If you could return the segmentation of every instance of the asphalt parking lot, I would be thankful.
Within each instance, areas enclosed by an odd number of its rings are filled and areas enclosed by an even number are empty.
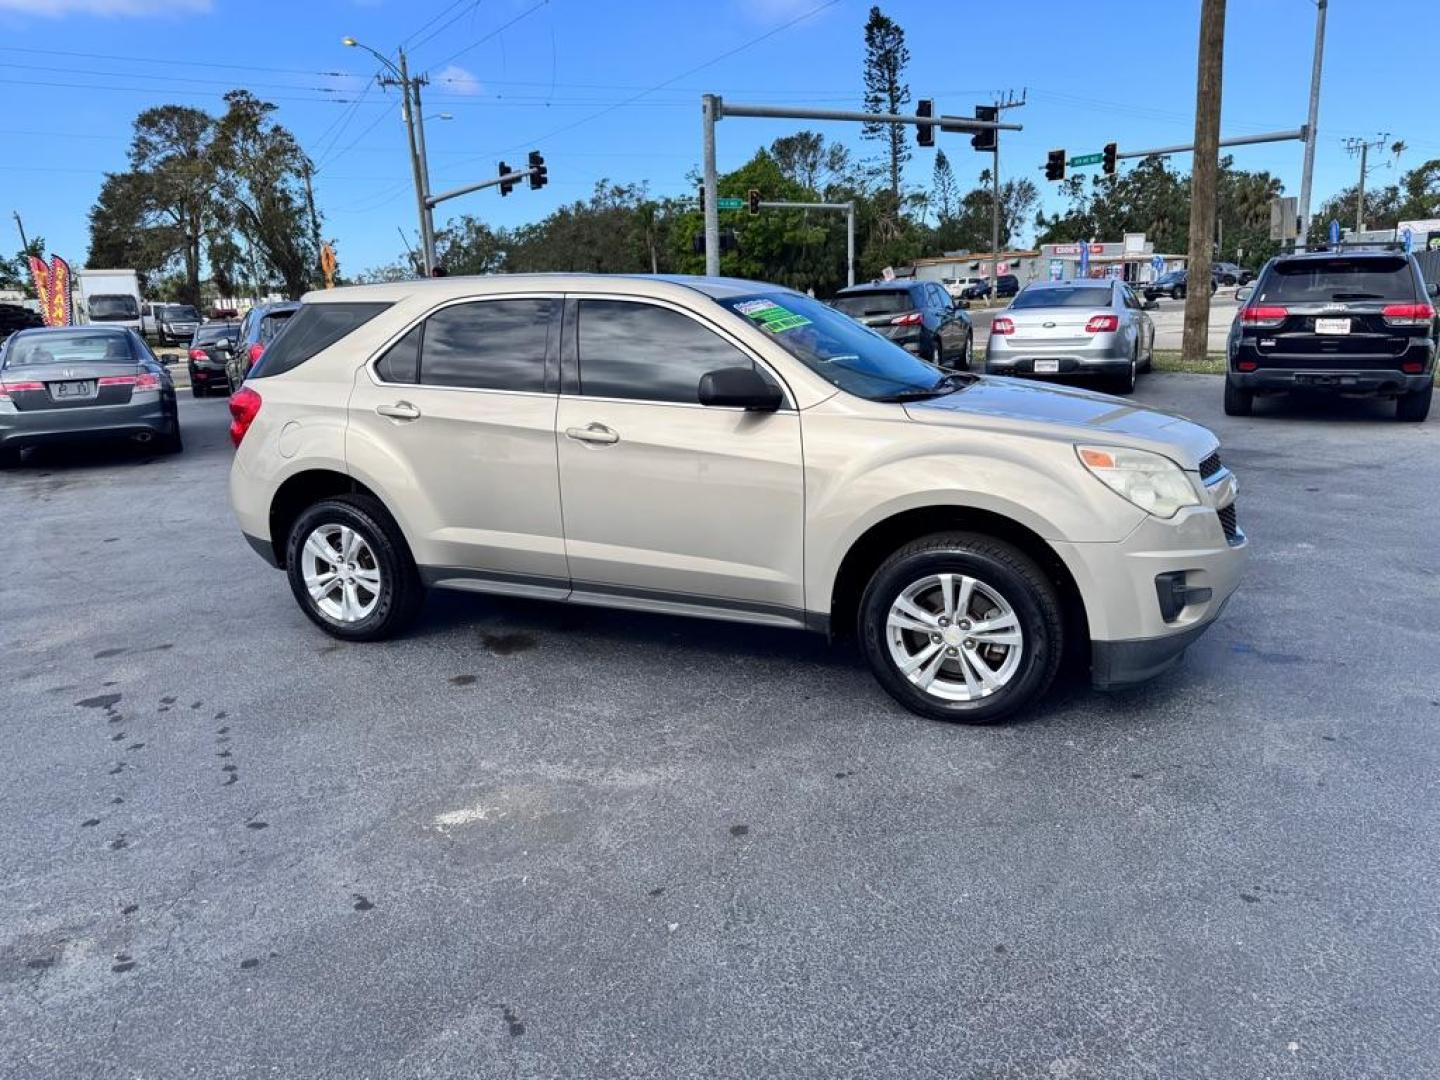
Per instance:
[[[1249,578],[1221,620],[1169,676],[1121,696],[1064,686],[1030,720],[990,729],[945,726],[903,713],[875,685],[853,649],[794,633],[464,595],[434,595],[412,635],[387,645],[341,646],[316,631],[229,520],[224,401],[183,399],[184,455],[50,453],[0,475],[6,571],[0,578],[0,659],[8,762],[0,810],[0,1077],[557,1077],[1372,1078],[1440,1076],[1440,881],[1439,499],[1440,423],[1398,425],[1388,405],[1261,406],[1253,419],[1223,418],[1217,378],[1151,374],[1137,395],[1215,427],[1240,481],[1240,521],[1253,540]]]

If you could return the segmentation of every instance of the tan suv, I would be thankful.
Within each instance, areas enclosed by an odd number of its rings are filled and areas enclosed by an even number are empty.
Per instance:
[[[437,279],[312,293],[233,399],[231,500],[245,536],[266,561],[285,569],[302,610],[332,636],[367,641],[394,634],[414,617],[429,586],[837,632],[854,628],[881,686],[910,709],[935,719],[992,721],[1038,698],[1053,680],[1064,652],[1085,648],[1098,686],[1141,681],[1165,669],[1218,615],[1241,575],[1246,539],[1235,523],[1235,478],[1221,465],[1212,433],[1178,416],[1085,391],[940,371],[827,306],[791,290],[734,279],[550,275]]]

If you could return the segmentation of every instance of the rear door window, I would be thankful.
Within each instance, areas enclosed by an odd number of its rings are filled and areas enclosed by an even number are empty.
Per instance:
[[[1417,298],[1414,275],[1408,259],[1397,257],[1303,259],[1275,262],[1256,297],[1259,301],[1302,304],[1311,303],[1381,300],[1411,301]]]
[[[551,298],[517,298],[465,302],[441,309],[425,321],[420,352],[420,382],[426,385],[474,389],[541,392],[545,390],[545,361],[550,326],[557,301]]]
[[[303,305],[291,318],[285,334],[277,338],[251,370],[247,378],[260,378],[277,375],[291,370],[338,341],[372,319],[390,306],[388,302],[334,302]]]

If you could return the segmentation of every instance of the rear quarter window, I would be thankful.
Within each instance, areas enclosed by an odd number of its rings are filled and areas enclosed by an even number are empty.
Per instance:
[[[276,338],[247,377],[251,379],[273,376],[292,370],[365,324],[392,305],[387,302],[340,302],[307,304],[297,310],[286,326],[286,332]]]

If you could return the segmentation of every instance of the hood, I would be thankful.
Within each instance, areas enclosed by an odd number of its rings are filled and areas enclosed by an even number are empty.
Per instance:
[[[967,388],[938,398],[906,404],[906,413],[920,423],[965,425],[981,422],[1003,426],[1026,433],[1095,444],[1131,447],[1165,454],[1186,470],[1197,471],[1200,463],[1218,447],[1218,439],[1210,430],[1177,414],[1137,404],[1131,400],[1079,389],[986,375]]]

